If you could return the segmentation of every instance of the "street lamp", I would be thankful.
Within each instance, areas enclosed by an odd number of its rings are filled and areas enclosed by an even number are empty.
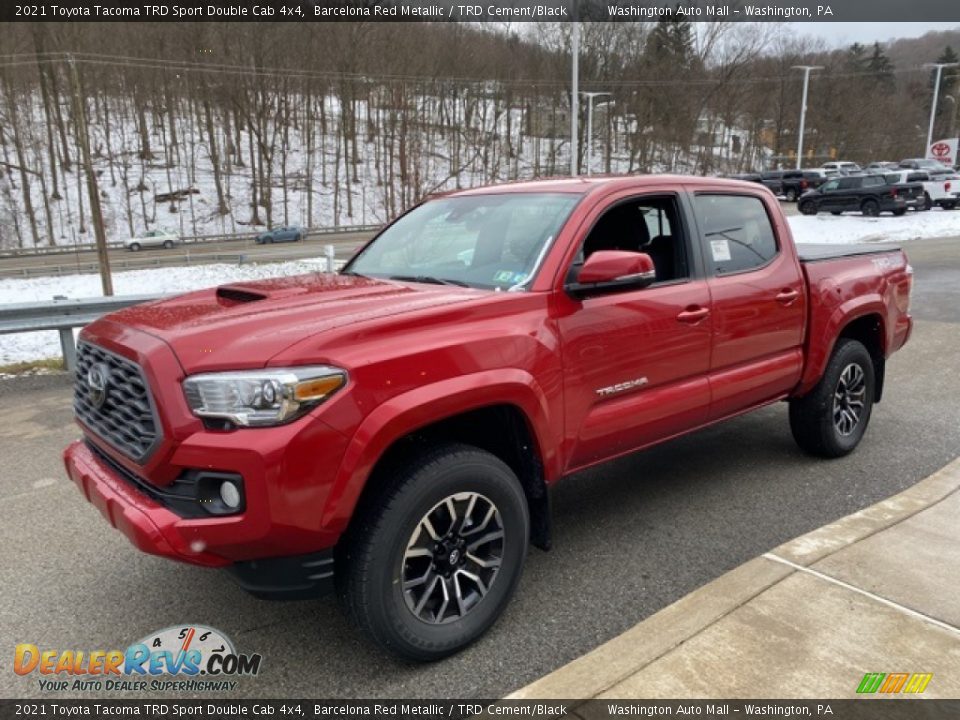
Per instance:
[[[792,66],[791,69],[798,69],[804,71],[804,79],[799,128],[798,139],[797,161],[796,168],[800,169],[802,165],[803,139],[805,124],[805,117],[807,106],[808,87],[810,72],[823,69],[823,66]]]
[[[948,67],[957,67],[960,63],[955,62],[951,63],[927,63],[922,66],[925,68],[936,68],[936,76],[928,130],[927,141],[923,156],[926,157],[932,142],[932,138],[936,111],[939,95],[939,90],[943,68]]]
[[[586,175],[592,174],[592,134],[593,102],[594,98],[612,95],[608,92],[597,92],[581,91],[581,94],[588,99],[588,119],[586,143],[587,145],[587,150]]]
[[[578,88],[579,72],[579,47],[580,31],[579,22],[573,20],[571,38],[572,69],[571,116],[571,147],[570,174],[574,177],[578,175],[578,134],[579,92]]]

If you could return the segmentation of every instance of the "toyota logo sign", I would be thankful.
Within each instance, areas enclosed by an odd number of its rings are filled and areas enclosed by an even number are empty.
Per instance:
[[[950,152],[950,147],[947,143],[939,142],[931,146],[931,151],[936,157],[941,158],[948,156]]]
[[[86,378],[86,383],[90,393],[90,402],[99,410],[104,404],[108,395],[109,369],[105,363],[96,363],[88,370]]]

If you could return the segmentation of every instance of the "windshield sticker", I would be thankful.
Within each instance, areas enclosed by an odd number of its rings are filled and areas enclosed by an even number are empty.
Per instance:
[[[509,283],[513,278],[515,274],[511,271],[499,271],[493,276],[493,281],[499,283]]]
[[[711,240],[710,242],[712,257],[715,262],[724,262],[732,260],[728,241],[725,239],[718,239],[716,240]]]

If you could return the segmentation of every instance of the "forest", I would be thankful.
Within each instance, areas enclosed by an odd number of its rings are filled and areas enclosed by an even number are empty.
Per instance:
[[[91,200],[101,205],[106,240],[116,241],[155,228],[170,228],[185,236],[232,234],[290,224],[312,227],[380,224],[434,192],[487,183],[570,173],[571,31],[570,23],[180,23],[16,23],[0,27],[0,249],[93,242]],[[924,62],[955,60],[956,33],[937,34],[916,40],[836,49],[774,23],[658,21],[581,24],[579,90],[595,93],[589,153],[586,98],[581,98],[577,163],[580,172],[723,174],[795,164],[802,75],[792,67],[803,63],[824,66],[811,77],[803,165],[816,166],[828,159],[894,160],[923,153],[933,82]],[[958,108],[955,71],[942,78],[935,136],[956,135]]]

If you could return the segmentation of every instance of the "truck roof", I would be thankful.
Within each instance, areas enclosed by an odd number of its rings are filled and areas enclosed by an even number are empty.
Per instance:
[[[586,177],[564,177],[527,181],[517,181],[437,194],[448,197],[506,193],[565,193],[585,195],[592,193],[634,188],[641,189],[652,186],[675,185],[697,186],[701,187],[757,190],[763,186],[755,182],[729,179],[682,175],[651,174],[647,175],[597,175]]]

